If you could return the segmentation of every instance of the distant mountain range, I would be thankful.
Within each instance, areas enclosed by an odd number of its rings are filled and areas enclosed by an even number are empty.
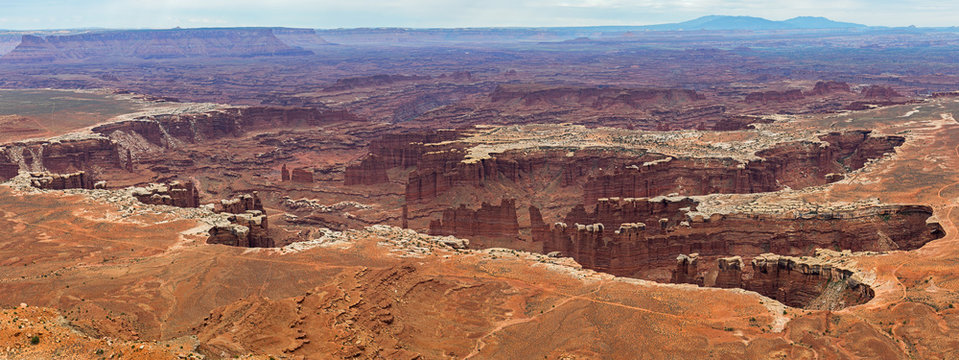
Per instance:
[[[665,31],[678,30],[778,30],[801,29],[827,29],[864,28],[868,26],[860,24],[834,21],[823,17],[797,17],[781,21],[770,20],[758,17],[744,16],[733,16],[711,15],[684,22],[643,26],[644,29]]]

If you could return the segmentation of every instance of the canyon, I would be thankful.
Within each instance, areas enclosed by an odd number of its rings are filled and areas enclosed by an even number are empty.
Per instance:
[[[0,226],[9,231],[0,241],[0,318],[25,324],[22,334],[0,326],[0,357],[23,358],[68,354],[159,358],[629,358],[638,354],[650,358],[955,358],[956,229],[958,104],[954,101],[956,61],[946,56],[957,41],[949,31],[857,29],[742,31],[636,31],[611,27],[599,29],[357,29],[235,28],[30,32],[0,38],[0,118]],[[928,48],[914,48],[914,39],[928,39]],[[27,334],[41,336],[41,344],[28,344]],[[23,319],[54,323],[45,329]]]

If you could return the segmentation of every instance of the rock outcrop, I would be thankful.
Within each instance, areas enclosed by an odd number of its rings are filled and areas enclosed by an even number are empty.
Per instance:
[[[344,184],[348,186],[357,185],[372,185],[390,182],[387,174],[388,164],[384,160],[375,154],[371,154],[363,159],[358,164],[352,165],[346,168],[344,176]]]
[[[719,269],[714,286],[722,288],[741,288],[756,292],[779,301],[788,306],[810,309],[825,310],[836,310],[846,307],[865,303],[874,297],[874,290],[860,279],[853,270],[844,269],[818,258],[800,258],[766,253],[755,257],[750,261],[751,269],[744,269],[741,257],[722,258],[718,260]]]
[[[257,193],[243,194],[233,198],[220,201],[219,207],[215,211],[226,215],[225,221],[217,224],[209,230],[208,244],[220,244],[241,247],[276,247],[275,242],[269,233],[269,226],[268,217]]]
[[[199,206],[199,193],[192,181],[187,181],[183,182],[176,181],[166,184],[151,184],[144,188],[134,189],[133,196],[145,204],[173,206],[187,208],[195,208]]]
[[[275,243],[268,233],[268,217],[262,211],[256,210],[250,210],[239,214],[228,214],[226,222],[216,225],[209,230],[208,244],[219,244],[240,247],[275,247]]]
[[[80,172],[65,174],[58,174],[43,172],[30,174],[30,182],[31,186],[42,189],[58,190],[73,189],[87,189],[102,188],[106,185],[102,182],[98,182],[84,172]]]
[[[472,244],[482,247],[482,239],[515,239],[519,231],[516,208],[514,199],[502,199],[500,205],[494,205],[484,202],[478,210],[468,209],[465,204],[444,211],[441,220],[434,220],[430,222],[429,234],[442,236],[447,235],[473,240]]]
[[[702,286],[704,281],[703,277],[699,275],[699,254],[694,253],[689,255],[683,254],[678,255],[676,259],[676,268],[673,272],[670,281],[672,283],[683,283],[694,284]]]
[[[937,223],[927,221],[932,215],[932,209],[925,206],[908,206],[888,205],[845,211],[789,215],[759,214],[717,214],[707,217],[701,215],[689,216],[685,219],[674,217],[664,217],[652,224],[615,221],[608,225],[596,223],[591,225],[558,223],[552,227],[546,239],[534,237],[534,241],[543,241],[543,253],[556,251],[574,259],[585,267],[622,276],[632,276],[636,273],[652,269],[672,270],[676,268],[675,259],[680,254],[698,253],[701,257],[733,254],[748,258],[769,252],[786,255],[810,255],[815,248],[861,251],[879,251],[915,249],[930,241],[945,236],[942,227]],[[621,208],[647,209],[669,207],[654,200],[634,199]],[[586,214],[585,220],[596,219],[603,211],[597,210],[592,215]],[[623,221],[643,218],[622,216]],[[636,204],[651,200],[653,204],[640,206]],[[606,213],[621,214],[628,212],[619,210]],[[582,214],[573,214],[570,218],[582,218]]]
[[[850,85],[848,83],[836,81],[818,81],[812,90],[806,93],[806,95],[815,96],[822,96],[831,94],[836,93],[850,93],[851,91]]]
[[[257,191],[250,194],[243,194],[230,199],[221,200],[219,208],[217,212],[225,213],[240,214],[253,210],[265,212],[261,201],[258,196]]]
[[[313,175],[313,171],[308,168],[294,168],[291,172],[290,178],[292,182],[296,183],[305,184],[312,184],[314,180]]]
[[[801,90],[795,89],[794,90],[776,91],[755,92],[746,95],[745,100],[746,102],[755,103],[760,103],[764,105],[770,103],[780,103],[801,100],[805,97]]]
[[[890,87],[878,85],[871,85],[862,89],[861,92],[862,96],[872,99],[881,99],[885,100],[903,97],[897,91]]]

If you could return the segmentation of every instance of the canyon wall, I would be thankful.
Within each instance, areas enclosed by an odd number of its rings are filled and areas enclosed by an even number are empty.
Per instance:
[[[600,215],[612,222],[607,225],[596,223],[590,225],[558,223],[552,227],[546,238],[534,238],[534,241],[543,241],[543,252],[557,252],[573,258],[585,267],[622,276],[631,276],[641,271],[652,269],[675,269],[675,258],[681,254],[697,253],[701,256],[718,256],[730,254],[749,257],[769,252],[785,255],[809,255],[817,248],[830,249],[849,249],[855,251],[879,251],[916,249],[929,241],[942,237],[944,233],[939,223],[926,223],[932,215],[931,208],[923,206],[880,206],[854,210],[804,214],[714,214],[708,217],[694,215],[681,220],[678,216],[662,217],[654,223],[626,222],[644,218],[654,220],[662,215],[650,211],[638,212],[631,209],[661,209],[688,205],[688,200],[671,198],[663,200],[635,199],[597,204],[593,214],[572,214],[569,218],[598,219]],[[651,204],[636,205],[647,201]]]
[[[871,137],[869,131],[851,131],[824,135],[820,139],[828,144],[805,142],[788,143],[757,152],[762,159],[750,161],[744,164],[729,158],[687,158],[645,163],[641,166],[628,166],[617,168],[613,173],[600,175],[588,179],[584,186],[584,200],[587,206],[592,205],[597,199],[615,197],[650,197],[672,193],[684,195],[699,195],[721,193],[751,193],[775,191],[787,186],[794,189],[825,184],[834,180],[829,174],[840,174],[862,168],[866,161],[892,153],[905,139],[899,136]]]
[[[441,236],[450,235],[469,239],[478,247],[483,247],[483,239],[516,239],[519,232],[519,227],[514,199],[502,199],[500,205],[494,205],[484,202],[480,208],[474,210],[462,205],[456,208],[451,208],[444,210],[441,219],[431,221],[428,234]]]

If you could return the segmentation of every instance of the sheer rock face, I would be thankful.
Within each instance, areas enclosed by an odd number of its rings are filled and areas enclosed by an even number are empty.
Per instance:
[[[715,281],[715,287],[724,288],[738,288],[742,287],[743,261],[740,256],[729,257],[719,258],[718,261],[719,272]]]
[[[674,216],[664,217],[652,224],[631,222],[661,216],[653,210],[687,205],[683,199],[668,198],[664,200],[635,199],[597,204],[593,214],[571,213],[570,219],[599,220],[598,214],[612,223],[591,225],[558,223],[552,227],[546,238],[534,238],[534,241],[543,241],[543,253],[557,252],[574,259],[585,267],[621,276],[633,276],[639,272],[655,269],[676,269],[675,258],[681,254],[698,253],[701,257],[733,254],[749,258],[768,252],[786,255],[810,255],[815,248],[831,249],[838,248],[856,251],[879,251],[915,249],[944,235],[942,227],[937,223],[927,221],[932,215],[932,209],[925,206],[880,206],[851,211],[809,214],[799,216],[768,214],[715,214],[706,219],[699,215],[682,219]],[[637,205],[643,202],[651,202],[646,205]]]
[[[133,59],[155,59],[213,57],[242,57],[288,55],[311,55],[310,51],[290,46],[277,39],[270,28],[211,28],[205,29],[131,30],[94,32],[72,35],[42,37],[24,34],[19,45],[3,57],[2,61],[17,63],[98,61],[129,61]]]
[[[494,205],[484,202],[479,209],[474,210],[462,205],[457,208],[449,208],[444,211],[441,220],[433,220],[430,224],[429,235],[449,235],[471,239],[473,244],[478,244],[478,247],[483,247],[482,242],[483,238],[506,239],[515,239],[519,231],[516,208],[514,199],[502,199],[500,205]]]
[[[750,269],[744,269],[742,259],[738,257],[722,258],[718,259],[719,271],[714,286],[724,288],[741,288],[759,293],[779,301],[789,306],[811,309],[834,310],[867,302],[874,297],[874,289],[863,283],[853,271],[841,268],[816,258],[799,258],[766,253],[752,259]]]
[[[355,185],[372,185],[389,182],[387,171],[389,167],[385,161],[377,155],[371,154],[362,160],[359,164],[347,167],[344,176],[344,184],[348,186]]]
[[[199,193],[193,182],[189,181],[183,182],[175,181],[168,184],[152,184],[144,188],[138,189],[133,192],[133,196],[145,204],[173,206],[187,208],[195,208],[199,206]]]
[[[702,286],[705,280],[699,275],[699,254],[694,253],[689,255],[683,254],[678,255],[676,259],[676,268],[673,272],[670,281],[672,283],[683,283],[694,284]]]

